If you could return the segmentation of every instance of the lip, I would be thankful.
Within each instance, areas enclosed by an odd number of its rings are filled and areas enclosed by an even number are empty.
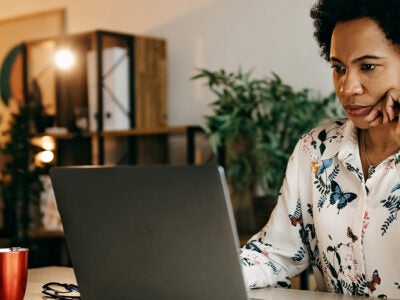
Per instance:
[[[373,106],[352,105],[347,105],[346,104],[345,109],[349,115],[349,116],[356,117],[363,117],[369,114],[370,111],[372,110]]]

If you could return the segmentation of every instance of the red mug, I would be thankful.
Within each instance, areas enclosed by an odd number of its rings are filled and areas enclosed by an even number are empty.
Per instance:
[[[29,250],[25,248],[15,247],[10,248],[0,248],[0,299],[15,300],[23,300],[24,298],[26,288],[28,271],[28,256]]]

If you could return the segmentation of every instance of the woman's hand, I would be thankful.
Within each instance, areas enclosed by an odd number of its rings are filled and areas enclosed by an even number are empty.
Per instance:
[[[372,109],[370,113],[365,117],[365,121],[369,123],[370,127],[374,127],[383,124],[388,124],[391,122],[397,122],[400,109],[400,90],[394,89],[390,89],[386,94]]]
[[[385,125],[389,125],[392,135],[397,142],[400,147],[400,122],[399,118],[400,108],[400,90],[396,89],[390,89],[386,94],[372,109],[368,115],[363,119],[368,122],[370,127],[375,127],[383,124]]]

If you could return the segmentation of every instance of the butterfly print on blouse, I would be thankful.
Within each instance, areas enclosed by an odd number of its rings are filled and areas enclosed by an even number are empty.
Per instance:
[[[324,173],[326,169],[330,167],[332,164],[333,160],[331,159],[325,159],[327,160],[323,160],[321,165],[316,175],[316,177],[317,177]]]
[[[357,194],[350,192],[343,192],[339,185],[334,181],[331,182],[331,187],[330,204],[333,205],[337,204],[336,205],[338,209],[339,214],[340,210],[346,207],[348,203],[352,202],[353,200],[357,198]]]
[[[381,281],[381,279],[379,275],[377,270],[376,269],[373,273],[372,280],[368,282],[368,287],[371,292],[375,291],[376,289],[376,285],[380,285]]]
[[[301,206],[301,205],[300,201],[297,201],[295,212],[293,214],[289,214],[289,218],[292,225],[293,226],[297,226],[297,225],[302,223]]]
[[[352,241],[354,243],[358,240],[358,236],[354,234],[351,228],[349,227],[347,227],[347,235]]]

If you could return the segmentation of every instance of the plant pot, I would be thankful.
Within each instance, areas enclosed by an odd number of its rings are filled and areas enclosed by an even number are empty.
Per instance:
[[[255,224],[255,231],[259,231],[267,223],[276,204],[277,200],[277,196],[273,195],[267,195],[263,196],[257,196],[253,197],[253,205]]]
[[[232,194],[231,198],[235,219],[237,230],[239,234],[249,234],[254,233],[255,227],[255,223],[253,203],[253,197],[250,195],[243,196],[238,194]]]
[[[254,234],[262,228],[267,223],[274,208],[276,204],[276,196],[272,195],[258,196],[249,195],[245,196],[241,196],[237,194],[232,194],[231,199],[237,228],[239,235],[250,235]]]

